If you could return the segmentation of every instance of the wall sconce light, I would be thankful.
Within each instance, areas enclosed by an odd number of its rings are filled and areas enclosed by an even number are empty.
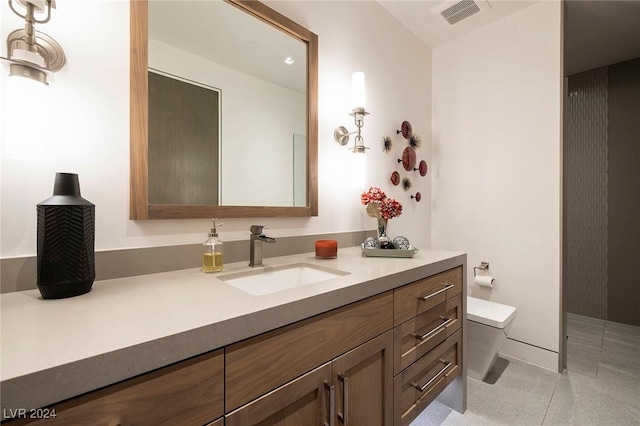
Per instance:
[[[51,16],[51,9],[56,7],[55,0],[7,0],[12,11],[21,18],[25,20],[25,29],[18,29],[10,33],[7,38],[7,58],[0,57],[2,61],[9,64],[9,76],[20,76],[47,85],[52,73],[61,69],[65,62],[64,52],[61,46],[53,39],[47,35],[35,30],[35,24],[47,23]],[[14,1],[26,10],[22,14],[14,5]],[[47,17],[37,18],[45,13]]]
[[[357,130],[353,132],[349,132],[344,126],[337,127],[334,132],[334,138],[336,142],[343,146],[347,144],[349,140],[349,135],[356,134],[353,147],[349,149],[355,154],[353,158],[353,174],[352,179],[354,188],[361,188],[365,186],[366,168],[365,158],[364,154],[368,148],[364,145],[364,141],[361,134],[361,130],[364,124],[364,117],[369,114],[365,109],[366,98],[365,91],[365,76],[363,72],[355,72],[352,76],[352,90],[353,110],[349,115],[353,116]]]
[[[354,72],[352,78],[353,111],[349,115],[353,116],[357,130],[353,132],[349,132],[344,126],[337,127],[334,132],[334,138],[336,142],[343,146],[347,144],[349,140],[349,135],[357,133],[352,150],[355,153],[363,153],[369,148],[364,145],[364,141],[361,135],[361,129],[364,124],[364,117],[369,114],[365,109],[365,76],[363,72]]]

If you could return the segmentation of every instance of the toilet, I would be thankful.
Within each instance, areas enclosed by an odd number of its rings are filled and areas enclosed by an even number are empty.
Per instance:
[[[468,296],[467,301],[467,375],[482,381],[493,367],[497,358],[500,345],[508,332],[516,315],[516,308],[514,307]]]

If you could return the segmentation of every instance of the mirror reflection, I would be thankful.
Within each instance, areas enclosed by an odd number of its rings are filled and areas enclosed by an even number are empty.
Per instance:
[[[149,116],[148,167],[149,204],[174,204],[240,206],[307,206],[308,191],[307,104],[307,44],[224,1],[163,1],[149,1],[148,18]]]
[[[153,204],[196,204],[219,205],[218,179],[218,170],[220,131],[220,93],[218,89],[198,84],[151,69],[148,74],[149,153],[149,202]]]

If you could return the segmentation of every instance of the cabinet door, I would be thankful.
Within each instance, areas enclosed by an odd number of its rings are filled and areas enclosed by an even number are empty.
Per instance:
[[[55,411],[56,417],[37,420],[32,424],[48,426],[92,425],[183,425],[202,425],[223,415],[223,382],[224,360],[222,350],[217,350],[125,381],[53,406],[47,412]],[[19,421],[15,424],[23,424]]]
[[[226,416],[225,426],[247,426],[251,425],[268,426],[276,425],[281,426],[323,426],[329,424],[329,416],[332,411],[334,396],[334,388],[331,384],[331,363],[327,363],[312,371],[237,409]]]
[[[333,383],[336,387],[335,410],[335,425],[354,426],[377,426],[392,425],[393,417],[393,335],[391,330],[363,344],[333,361]]]
[[[231,411],[325,363],[385,332],[393,327],[393,292],[387,292],[366,299],[290,325],[232,345],[226,348],[225,369],[225,409]]]

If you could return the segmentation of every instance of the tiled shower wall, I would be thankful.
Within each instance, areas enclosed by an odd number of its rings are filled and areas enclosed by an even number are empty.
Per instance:
[[[637,270],[640,257],[640,188],[640,123],[638,112],[640,108],[640,57],[624,62],[608,66],[608,241],[608,273],[607,296],[608,300],[607,319],[614,322],[640,326],[640,289]]]
[[[566,303],[568,312],[603,319],[607,319],[607,257],[608,235],[607,229],[608,217],[607,199],[608,193],[608,89],[608,71],[607,66],[568,77],[568,96],[566,100],[564,151],[564,283],[567,292]]]

